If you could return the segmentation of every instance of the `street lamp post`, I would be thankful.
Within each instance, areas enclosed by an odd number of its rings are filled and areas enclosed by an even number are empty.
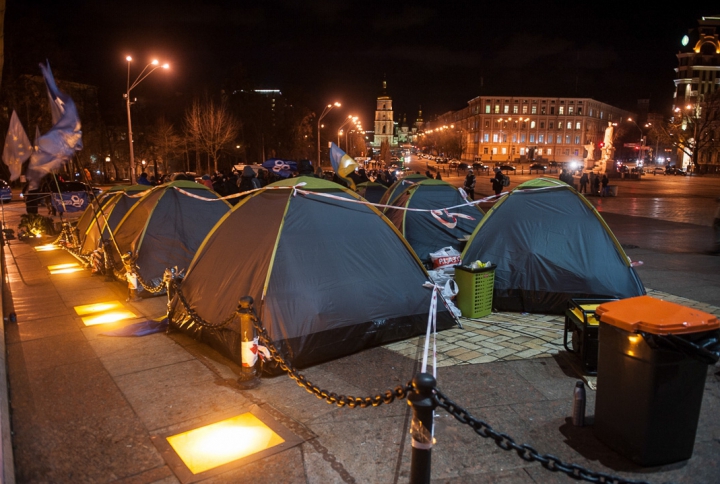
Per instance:
[[[642,129],[632,118],[628,118],[627,120],[635,125],[638,129],[640,133],[640,145],[638,149],[638,157],[636,161],[639,165],[640,164],[640,160],[644,146],[645,138]]]
[[[343,128],[352,122],[356,122],[358,118],[359,117],[351,115],[348,115],[347,119],[338,129],[338,142],[337,144],[339,147],[340,143],[340,136],[341,136],[343,132]]]
[[[130,84],[130,63],[132,60],[132,56],[127,56],[126,60],[128,63],[128,71],[125,97],[126,101],[128,124],[129,158],[130,166],[131,184],[136,184],[136,179],[134,157],[134,152],[132,134],[132,130],[131,111],[130,107],[132,103],[130,96],[130,91],[157,69],[161,67],[164,69],[169,69],[169,64],[160,65],[158,60],[154,60],[144,68],[132,84]]]
[[[336,103],[326,105],[320,116],[318,117],[317,126],[317,161],[318,161],[316,170],[321,172],[321,155],[320,132],[320,128],[322,119],[335,107],[339,107],[342,105],[338,102],[334,102]]]

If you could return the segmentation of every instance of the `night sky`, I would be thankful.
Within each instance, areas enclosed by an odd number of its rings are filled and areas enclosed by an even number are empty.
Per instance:
[[[489,2],[369,1],[325,0],[289,1],[147,0],[143,1],[63,0],[8,0],[5,22],[6,76],[20,73],[41,74],[36,64],[48,58],[57,78],[98,85],[103,113],[122,115],[128,54],[138,59],[133,76],[154,56],[173,65],[170,72],[156,72],[134,91],[168,101],[185,99],[202,90],[232,86],[279,89],[292,101],[316,111],[336,99],[344,104],[333,116],[360,114],[364,127],[369,128],[383,76],[387,81],[397,118],[404,112],[413,121],[421,104],[426,118],[466,106],[467,101],[479,95],[522,96],[586,96],[633,111],[639,98],[649,98],[651,111],[668,111],[672,101],[674,69],[682,35],[696,26],[699,16],[720,14],[718,1],[686,2],[667,8],[656,2]]]

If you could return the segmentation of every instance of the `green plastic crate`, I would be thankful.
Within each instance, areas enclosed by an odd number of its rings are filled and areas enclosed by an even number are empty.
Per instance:
[[[456,304],[464,317],[471,318],[479,318],[491,314],[493,297],[495,265],[485,268],[473,269],[459,265],[455,267],[455,276],[454,278],[458,288],[458,293],[456,297]]]

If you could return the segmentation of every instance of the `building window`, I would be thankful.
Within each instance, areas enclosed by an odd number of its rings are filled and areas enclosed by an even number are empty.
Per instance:
[[[578,107],[577,113],[578,115],[582,115],[582,109],[583,111],[582,107]]]
[[[508,140],[507,135],[506,133],[502,133],[502,141],[503,143],[507,143]]]
[[[600,119],[604,119],[604,112],[602,111],[600,111]]]
[[[577,135],[576,134],[574,144],[580,144],[580,137],[581,136]]]
[[[567,124],[567,129],[570,130],[572,129],[572,121],[568,121]]]
[[[552,121],[551,120],[548,124],[548,128],[550,129],[554,129],[554,122]]]
[[[489,142],[489,133],[484,133],[483,136],[483,140],[485,143]]]
[[[556,107],[552,106],[550,108],[550,115],[554,115],[555,113],[555,108]]]
[[[521,133],[520,137],[520,141],[521,143],[525,143],[526,139],[526,135],[525,133]]]
[[[491,112],[491,106],[490,104],[486,104],[485,108],[485,112],[486,114],[490,114]]]
[[[574,113],[574,106],[568,106],[568,114],[571,115]]]
[[[509,110],[510,106],[508,105],[504,105],[503,108],[503,114],[508,114],[509,112]]]
[[[559,121],[557,125],[557,129],[560,130],[564,129],[563,128],[562,123],[562,121]]]
[[[546,115],[546,108],[547,107],[543,106],[541,108],[541,115]],[[533,114],[535,114],[534,112]]]
[[[558,110],[558,114],[560,115],[564,115],[564,106],[560,106]],[[552,112],[552,107],[551,110]]]
[[[533,114],[537,114],[537,106],[535,105],[534,104],[531,108],[531,113]]]
[[[557,144],[562,144],[562,135],[560,134],[558,134],[556,140]]]
[[[513,114],[518,114],[519,112],[519,107],[518,105],[514,105],[513,108]]]
[[[553,149],[549,148],[547,150],[547,155],[551,155],[552,154],[552,150]]]
[[[513,133],[511,136],[511,141],[512,143],[516,143],[517,141],[517,134]]]
[[[543,143],[544,141],[544,136],[543,134],[539,134],[538,137],[538,141],[539,143]],[[531,134],[530,136],[532,137],[533,135]]]
[[[502,147],[501,150],[501,154],[506,155],[507,153],[507,149],[506,147]]]
[[[568,133],[565,137],[565,144],[571,144],[571,137]]]
[[[579,156],[579,152],[576,148],[574,151],[574,156]]]
[[[540,123],[540,129],[545,129],[545,123],[546,122],[542,121]]]
[[[522,112],[523,114],[527,114],[528,112],[528,107],[525,103],[522,108]]]
[[[496,133],[494,133],[493,136],[493,143],[498,143],[499,139],[499,135]]]
[[[490,128],[490,123],[489,119],[486,119],[484,122],[484,127],[486,128]]]
[[[536,125],[536,122],[535,121],[531,121],[530,123],[530,127],[531,129],[535,129]]]
[[[589,111],[589,116],[592,117],[593,115],[593,110],[591,107]]]
[[[535,138],[534,134],[530,134],[529,137],[529,141],[530,143],[534,143],[534,136]]]
[[[581,123],[582,122],[578,121],[577,120],[575,128],[576,130],[580,130],[581,128]]]

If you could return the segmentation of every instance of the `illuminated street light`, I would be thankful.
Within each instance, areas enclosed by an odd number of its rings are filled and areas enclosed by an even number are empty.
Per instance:
[[[128,64],[128,71],[125,97],[127,110],[128,124],[129,159],[130,165],[131,185],[136,184],[136,179],[134,157],[134,152],[132,136],[132,132],[131,111],[130,107],[132,103],[130,96],[130,92],[140,83],[158,68],[169,69],[169,64],[167,63],[160,65],[159,60],[154,60],[147,65],[141,72],[132,84],[130,84],[130,64],[133,60],[131,56],[127,56],[126,60]]]
[[[338,102],[334,102],[336,103],[326,105],[320,116],[318,117],[317,126],[317,153],[318,161],[316,169],[321,175],[321,153],[320,136],[321,120],[335,107],[339,107],[342,105]]]
[[[357,121],[358,117],[351,114],[347,117],[346,121],[342,124],[340,126],[338,129],[338,142],[337,144],[339,147],[340,143],[340,137],[343,131],[343,128],[347,125],[353,122]]]

